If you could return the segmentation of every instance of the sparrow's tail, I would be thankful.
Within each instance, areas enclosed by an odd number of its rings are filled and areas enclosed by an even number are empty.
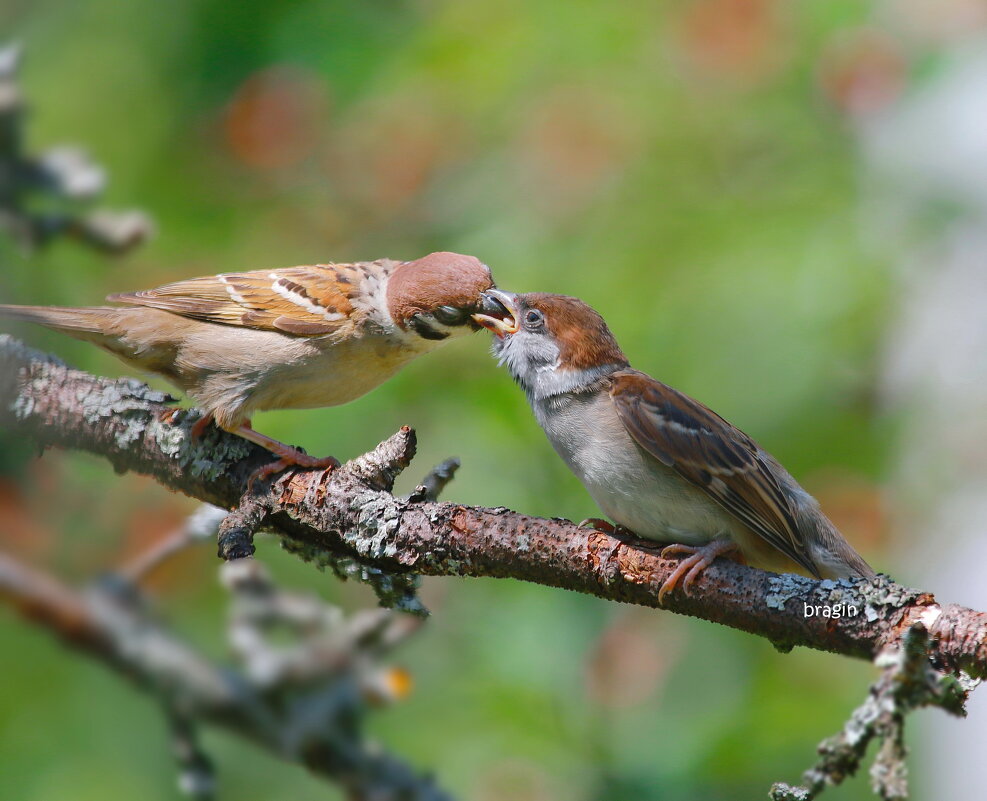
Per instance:
[[[813,536],[809,537],[809,549],[821,578],[873,578],[876,574],[873,568],[865,561],[827,518],[820,513],[814,516],[815,531]]]
[[[105,347],[111,339],[116,338],[109,333],[121,310],[113,307],[85,307],[79,308],[65,307],[4,305],[0,304],[0,318],[4,318],[35,323],[63,332],[78,339],[92,342]]]

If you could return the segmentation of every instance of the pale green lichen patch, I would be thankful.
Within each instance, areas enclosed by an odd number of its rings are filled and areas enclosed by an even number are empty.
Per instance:
[[[203,478],[210,481],[217,480],[225,475],[232,464],[248,456],[250,452],[250,446],[245,441],[242,445],[239,443],[225,441],[210,450],[208,456],[197,455],[188,462],[189,472],[195,478]]]
[[[876,605],[900,607],[913,602],[922,594],[920,591],[898,584],[885,575],[881,575],[861,587],[861,595],[866,602]]]
[[[429,614],[415,592],[421,580],[414,573],[389,571],[367,564],[359,558],[340,555],[311,544],[282,539],[282,547],[308,562],[314,563],[320,570],[331,569],[336,576],[344,580],[351,579],[368,585],[373,589],[381,605],[418,615]],[[356,514],[357,521],[353,528],[340,532],[339,536],[362,557],[369,560],[384,559],[396,559],[399,555],[394,539],[400,520],[400,503],[388,494],[368,488],[362,490],[356,489],[349,500],[349,510]]]
[[[364,493],[358,493],[351,499],[350,509],[357,512],[358,524],[356,528],[343,534],[344,540],[355,548],[358,553],[369,558],[393,558],[397,556],[397,548],[393,541],[393,536],[398,528],[400,515],[397,503],[391,496],[374,491],[368,491]]]
[[[167,457],[177,459],[184,450],[188,437],[188,432],[182,427],[163,423],[155,419],[148,426],[148,431],[157,444],[159,450]]]
[[[798,598],[815,605],[844,609],[853,608],[861,611],[868,621],[872,621],[884,616],[883,610],[889,607],[899,607],[915,601],[921,593],[897,584],[884,575],[869,581],[844,579],[816,581],[792,574],[772,575],[769,580],[769,590],[764,601],[770,609],[783,610],[788,601]]]
[[[148,421],[145,415],[137,421],[136,429],[132,431],[129,425],[117,441],[126,440],[142,434],[151,437],[162,454],[179,462],[188,472],[191,477],[215,480],[223,476],[232,464],[249,456],[253,446],[241,438],[209,430],[200,441],[191,438],[191,427],[201,417],[193,411],[175,409],[176,413],[186,418],[180,423],[161,421],[155,413]],[[121,401],[115,405],[118,415],[126,411],[126,401]],[[155,398],[155,403],[163,402]]]
[[[81,386],[75,394],[84,420],[95,426],[109,419],[114,419],[114,442],[119,449],[125,450],[140,440],[146,432],[150,404],[162,404],[171,400],[169,394],[154,390],[136,379],[122,379],[102,382],[98,389]]]
[[[870,623],[885,616],[884,610],[888,608],[898,608],[915,602],[922,594],[918,591],[898,584],[885,575],[880,575],[873,580],[862,585],[859,589],[864,616]]]
[[[843,606],[860,606],[862,602],[856,587],[853,582],[847,579],[831,580],[827,579],[820,582],[815,595],[820,598],[821,602],[832,607]]]
[[[812,801],[813,796],[810,790],[804,787],[794,787],[784,783],[777,783],[771,787],[769,798],[773,801]]]
[[[184,433],[177,458],[185,463],[191,476],[211,481],[221,478],[229,469],[231,465],[249,456],[253,447],[250,443],[236,436],[221,434],[215,431],[208,431],[200,441],[193,442],[187,428],[184,424],[181,429]]]
[[[98,423],[101,419],[135,411],[148,412],[150,403],[159,404],[168,402],[171,398],[165,393],[153,390],[135,379],[122,379],[102,383],[98,390],[91,387],[80,387],[76,394],[84,417],[89,423]]]
[[[311,544],[282,538],[281,543],[282,548],[296,555],[304,561],[312,563],[320,570],[330,569],[341,580],[354,580],[368,585],[373,589],[381,606],[396,609],[420,616],[428,616],[428,611],[417,596],[417,590],[420,585],[420,577],[415,574],[405,573],[392,573],[367,565],[352,557],[341,556]]]
[[[768,592],[765,597],[765,602],[768,608],[778,610],[783,610],[787,602],[794,598],[807,595],[811,588],[813,582],[809,579],[793,574],[776,574],[769,578]]]

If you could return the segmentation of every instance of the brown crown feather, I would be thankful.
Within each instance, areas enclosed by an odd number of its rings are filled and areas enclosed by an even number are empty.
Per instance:
[[[435,252],[414,261],[403,263],[397,267],[389,280],[387,294],[389,312],[396,323],[404,327],[411,316],[420,312],[431,312],[444,305],[467,309],[474,308],[478,304],[480,292],[494,287],[489,268],[474,257],[450,252]]]
[[[523,306],[540,310],[544,313],[548,331],[558,344],[562,366],[573,369],[583,369],[612,364],[627,366],[628,361],[602,316],[590,306],[574,297],[542,293],[531,293],[520,296]]]

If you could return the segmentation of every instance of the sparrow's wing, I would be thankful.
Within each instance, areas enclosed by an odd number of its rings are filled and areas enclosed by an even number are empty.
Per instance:
[[[752,439],[701,403],[643,373],[627,369],[612,375],[611,396],[621,421],[637,443],[658,460],[698,487],[772,545],[816,575],[818,570],[806,553],[805,544],[798,531],[791,506],[770,466]]]
[[[376,262],[304,266],[236,273],[229,273],[177,282],[155,289],[108,296],[108,300],[160,309],[194,319],[227,325],[282,332],[299,336],[318,336],[333,333],[346,325],[359,302],[353,300],[369,280],[380,280],[390,272],[395,262],[383,260]]]

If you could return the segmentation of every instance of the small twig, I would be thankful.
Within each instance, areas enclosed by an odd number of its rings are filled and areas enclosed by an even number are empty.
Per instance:
[[[139,582],[160,565],[177,553],[195,544],[216,538],[220,525],[229,513],[225,510],[208,504],[202,504],[183,524],[119,570],[120,575],[135,584]]]
[[[187,796],[197,801],[211,801],[215,796],[217,785],[213,763],[201,748],[194,723],[188,718],[174,709],[167,709],[173,754],[179,767],[179,789]]]
[[[27,250],[42,246],[59,236],[71,237],[105,252],[122,253],[145,241],[154,230],[149,216],[139,211],[81,210],[86,206],[97,201],[107,183],[106,171],[92,161],[81,148],[69,146],[54,147],[36,156],[26,155],[24,144],[24,124],[27,106],[17,82],[22,50],[16,45],[0,48],[0,228]]]
[[[162,702],[171,724],[184,787],[196,798],[209,798],[212,779],[208,761],[196,742],[194,726],[203,722],[220,726],[339,784],[350,798],[378,801],[448,801],[448,795],[364,736],[362,723],[370,707],[398,696],[380,692],[382,678],[390,673],[378,660],[410,630],[394,620],[402,616],[379,609],[348,617],[315,599],[279,591],[255,559],[226,563],[222,568],[236,607],[230,630],[243,669],[214,663],[197,652],[152,616],[139,588],[120,577],[103,580],[81,593],[0,553],[0,596],[26,617],[127,676]],[[298,645],[282,646],[269,640],[266,632],[293,623]],[[244,614],[252,627],[251,637],[242,639]],[[265,659],[279,667],[275,672],[258,670]]]
[[[964,686],[953,677],[944,675],[933,669],[928,654],[930,641],[928,631],[922,623],[914,623],[906,632],[898,649],[880,655],[875,663],[885,668],[880,679],[871,686],[867,700],[855,710],[841,732],[821,743],[818,749],[821,756],[818,762],[803,775],[803,786],[793,787],[783,783],[774,784],[770,792],[771,801],[810,801],[820,795],[826,787],[838,785],[858,771],[872,740],[879,740],[881,745],[870,772],[873,791],[884,801],[905,801],[908,796],[904,724],[906,716],[915,709],[927,706],[938,706],[955,715],[965,715],[964,707],[971,685]]]
[[[270,510],[270,506],[263,497],[256,496],[249,489],[238,504],[219,523],[217,536],[218,556],[225,561],[236,560],[252,556],[256,550],[253,541],[254,534],[264,525]]]
[[[436,502],[441,494],[454,477],[461,464],[460,458],[450,457],[432,468],[422,481],[408,497],[409,502]]]

